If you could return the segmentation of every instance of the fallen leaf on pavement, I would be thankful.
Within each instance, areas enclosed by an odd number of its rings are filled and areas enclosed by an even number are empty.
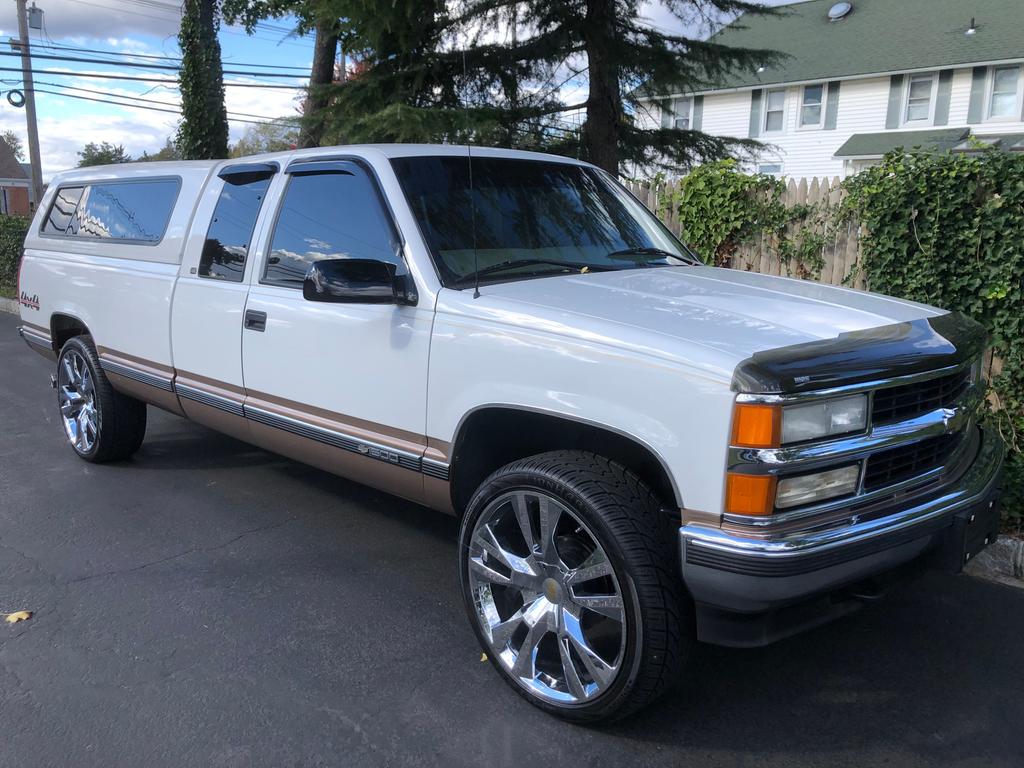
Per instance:
[[[30,619],[33,613],[29,611],[16,611],[18,612],[11,613],[6,616],[7,623],[15,623]]]
[[[482,662],[486,662],[488,658],[486,653],[481,653],[481,656],[480,661]]]

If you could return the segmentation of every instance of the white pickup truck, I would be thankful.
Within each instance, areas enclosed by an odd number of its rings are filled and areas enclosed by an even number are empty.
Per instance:
[[[66,440],[85,461],[127,460],[143,443],[149,404],[251,443],[462,518],[458,562],[468,617],[490,661],[506,681],[535,705],[568,719],[592,721],[626,714],[647,703],[677,679],[695,640],[738,646],[760,645],[836,616],[876,596],[893,574],[925,562],[956,570],[997,534],[1002,443],[979,426],[985,334],[976,322],[920,304],[808,282],[705,267],[612,177],[585,163],[539,154],[462,147],[399,145],[323,148],[226,161],[136,164],[75,170],[54,177],[27,236],[20,275],[21,333],[27,344],[56,361],[53,384]]]

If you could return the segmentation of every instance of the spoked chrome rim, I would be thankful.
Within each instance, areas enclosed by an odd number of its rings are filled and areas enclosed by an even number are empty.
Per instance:
[[[58,374],[58,394],[60,411],[65,432],[72,446],[82,453],[91,451],[98,436],[98,415],[96,411],[94,381],[85,359],[76,351],[70,350],[62,356]]]
[[[555,498],[539,491],[517,490],[500,495],[483,511],[473,530],[467,555],[469,580],[478,619],[492,655],[517,682],[535,696],[556,704],[571,705],[589,702],[610,688],[621,668],[626,642],[626,627],[621,587],[604,549],[578,515]]]

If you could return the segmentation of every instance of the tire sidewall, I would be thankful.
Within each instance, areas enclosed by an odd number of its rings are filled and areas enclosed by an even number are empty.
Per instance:
[[[96,437],[90,451],[81,451],[69,438],[63,425],[63,419],[61,415],[61,431],[67,442],[77,455],[86,460],[92,460],[96,458],[100,450],[101,442],[103,438],[105,403],[101,393],[100,381],[103,374],[97,363],[95,355],[90,345],[80,336],[75,336],[68,340],[62,348],[58,360],[58,378],[68,351],[74,351],[83,359],[93,380],[93,390],[94,404],[96,411]],[[57,398],[59,414],[60,400],[60,395],[58,386]]]
[[[470,501],[460,527],[459,544],[459,563],[460,583],[467,615],[475,633],[491,664],[511,686],[532,704],[566,719],[582,722],[605,719],[613,714],[628,697],[639,672],[643,650],[643,612],[629,564],[621,549],[620,542],[609,528],[598,507],[566,483],[538,471],[523,470],[499,471],[483,482]],[[524,688],[489,651],[489,644],[479,619],[469,579],[468,549],[469,539],[480,516],[499,496],[517,490],[541,491],[554,497],[567,506],[583,521],[607,554],[621,589],[625,616],[626,646],[619,675],[610,688],[588,703],[572,705],[560,705],[537,697]]]

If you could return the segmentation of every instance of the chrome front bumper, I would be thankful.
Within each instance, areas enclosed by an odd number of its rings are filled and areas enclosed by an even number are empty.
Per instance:
[[[1002,440],[994,433],[983,431],[973,461],[958,479],[922,500],[894,504],[895,511],[873,519],[820,530],[811,529],[774,537],[742,536],[732,532],[691,523],[679,528],[683,576],[694,600],[727,610],[746,612],[765,611],[833,590],[891,569],[913,559],[935,545],[936,536],[952,525],[955,516],[968,510],[994,507],[1005,449]]]

